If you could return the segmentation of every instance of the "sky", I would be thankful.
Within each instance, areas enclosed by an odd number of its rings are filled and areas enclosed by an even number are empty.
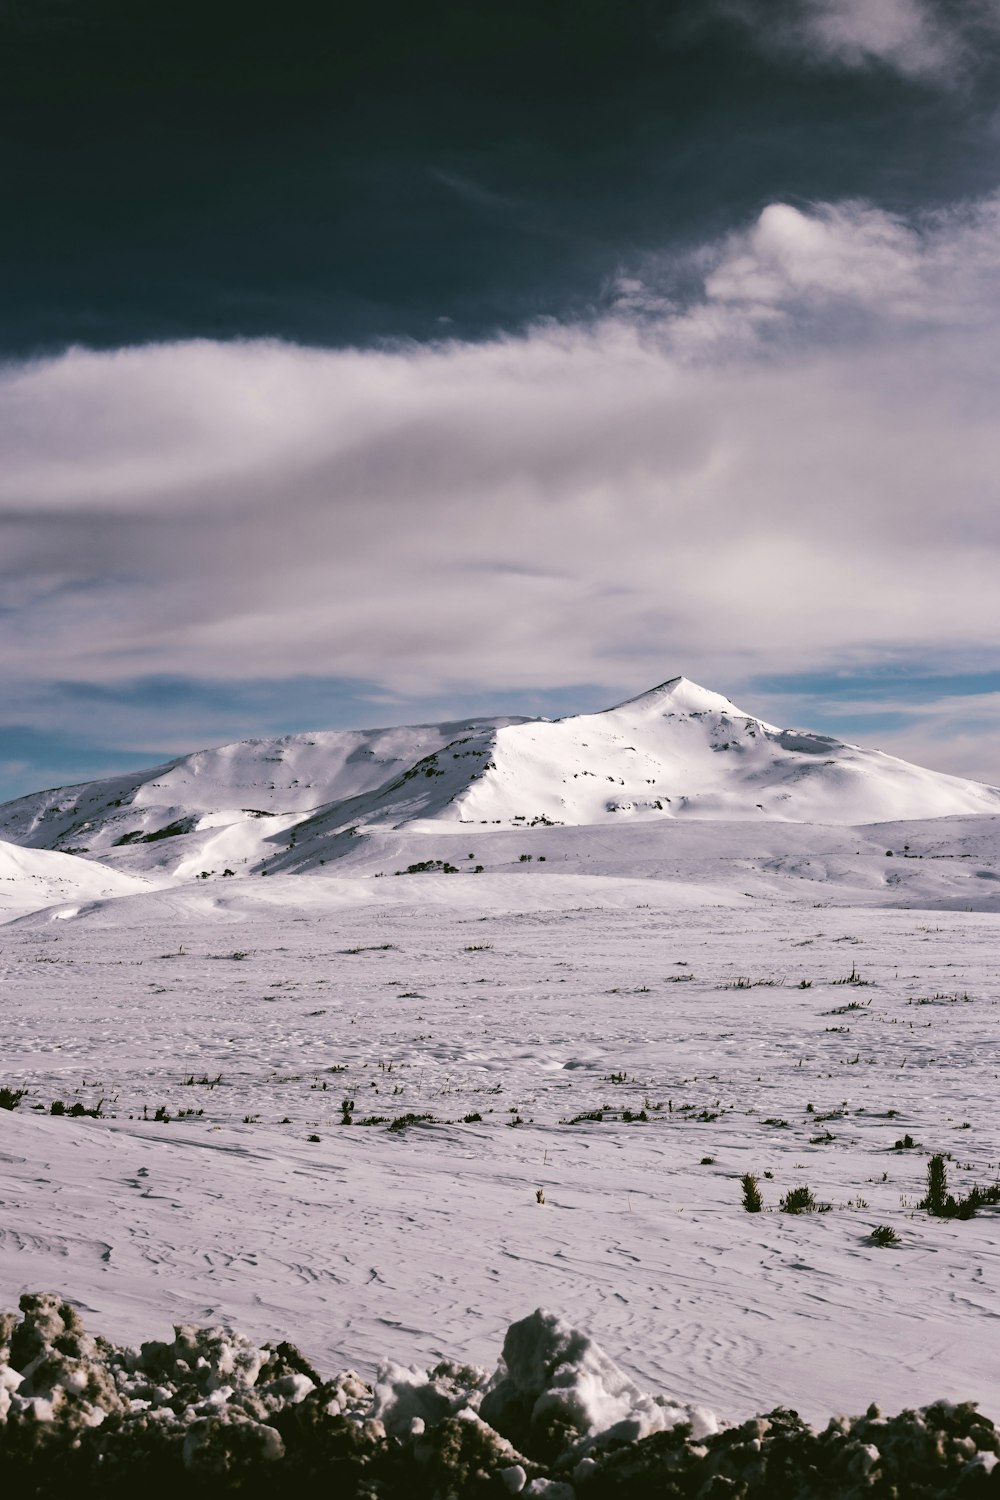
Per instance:
[[[3,0],[0,36],[0,798],[152,763],[210,744],[275,733],[508,713],[557,715],[606,707],[681,673],[773,721],[835,734],[952,773],[1000,784],[1000,0],[431,0],[354,8],[222,0]]]

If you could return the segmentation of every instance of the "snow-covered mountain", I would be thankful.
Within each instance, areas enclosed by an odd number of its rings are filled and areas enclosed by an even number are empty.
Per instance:
[[[27,796],[0,807],[0,837],[30,847],[82,854],[126,867],[195,876],[206,866],[239,874],[259,866],[306,869],[338,859],[368,832],[461,833],[467,830],[662,823],[675,819],[747,820],[846,825],[1000,812],[1000,789],[915,767],[891,756],[824,736],[778,728],[738,708],[723,696],[678,677],[606,711],[558,719],[484,719],[380,730],[332,731],[245,742],[190,755],[148,771]]]

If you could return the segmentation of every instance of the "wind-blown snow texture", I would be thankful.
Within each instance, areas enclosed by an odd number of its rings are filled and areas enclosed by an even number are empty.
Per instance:
[[[629,1390],[663,1391],[736,1420],[782,1402],[813,1418],[868,1405],[922,1406],[943,1396],[1000,1405],[1000,1264],[994,1208],[965,1223],[921,1212],[929,1154],[946,1151],[954,1188],[995,1181],[1000,1165],[996,1099],[1000,1016],[1000,821],[997,792],[837,743],[787,736],[678,680],[617,710],[553,723],[498,721],[254,743],[190,757],[160,771],[21,800],[2,810],[10,884],[0,963],[4,1035],[0,1295],[48,1286],[95,1317],[113,1340],[136,1340],[158,1324],[232,1321],[255,1340],[294,1338],[328,1367],[348,1362],[370,1381],[384,1359],[425,1369],[444,1358],[488,1364],[506,1328],[541,1301],[616,1352]],[[806,1183],[830,1212],[789,1217],[779,1209],[783,1194]],[[739,1178],[758,1175],[766,1211],[745,1213]],[[788,818],[785,790],[797,809],[833,807],[828,821]],[[634,807],[647,777],[665,806]],[[848,817],[876,809],[896,820],[852,825]],[[879,1224],[899,1234],[895,1248],[872,1243]],[[50,1112],[53,1104],[97,1111],[81,1119]]]

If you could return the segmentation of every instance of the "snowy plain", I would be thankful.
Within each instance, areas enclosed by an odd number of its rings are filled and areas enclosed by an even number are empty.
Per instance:
[[[954,1187],[995,1181],[1000,1171],[1000,808],[995,791],[891,763],[880,786],[867,753],[826,741],[823,755],[848,791],[864,772],[864,805],[889,809],[882,821],[762,816],[734,776],[717,774],[712,807],[687,817],[582,810],[561,827],[536,760],[527,774],[535,804],[511,792],[514,756],[493,757],[500,788],[484,822],[463,820],[471,795],[484,811],[490,773],[458,790],[425,772],[368,804],[317,811],[315,799],[266,819],[259,773],[254,801],[200,785],[203,805],[187,830],[143,844],[120,826],[88,857],[52,851],[77,835],[61,823],[47,846],[0,848],[27,873],[9,883],[0,949],[4,1087],[27,1090],[17,1109],[0,1111],[0,1303],[11,1308],[24,1288],[58,1291],[111,1339],[139,1342],[180,1322],[229,1323],[255,1338],[291,1338],[326,1372],[352,1366],[371,1379],[382,1358],[426,1368],[445,1356],[493,1367],[508,1324],[542,1305],[589,1332],[645,1388],[738,1419],[783,1403],[810,1417],[966,1397],[1000,1411],[1000,1243],[997,1209],[964,1223],[919,1212],[929,1153],[949,1152]],[[546,756],[562,781],[579,777],[580,720],[534,731],[573,742]],[[829,1212],[791,1216],[778,1210],[780,1196],[805,1183]],[[767,1211],[743,1211],[740,1175],[758,1174]],[[235,874],[226,878],[204,851],[222,828]],[[52,1100],[101,1107],[101,1118],[51,1116]],[[902,784],[935,816],[898,820]],[[11,804],[4,835],[32,838],[23,805]],[[868,1237],[877,1224],[896,1229],[899,1246],[879,1249]],[[666,771],[661,744],[626,752]],[[463,738],[423,735],[418,759]],[[175,787],[168,806],[182,822],[193,809]],[[221,810],[245,804],[254,814],[226,823]],[[419,780],[426,799],[396,816]],[[697,732],[719,744],[719,717]],[[406,1114],[431,1117],[390,1130]]]

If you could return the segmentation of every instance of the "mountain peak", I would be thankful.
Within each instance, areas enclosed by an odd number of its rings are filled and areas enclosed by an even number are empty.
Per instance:
[[[683,676],[676,676],[635,697],[613,706],[608,712],[616,712],[623,709],[646,709],[660,714],[725,713],[748,719],[756,717],[748,714],[723,695],[705,688]]]

